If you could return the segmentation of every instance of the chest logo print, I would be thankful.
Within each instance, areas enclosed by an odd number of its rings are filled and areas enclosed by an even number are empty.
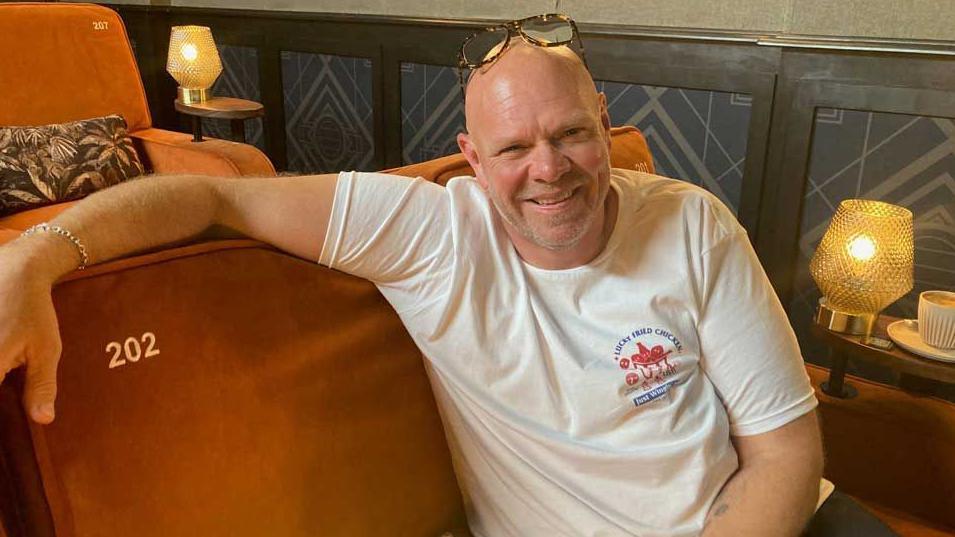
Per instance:
[[[664,395],[673,387],[677,385],[677,381],[672,378],[678,371],[679,363],[671,360],[675,355],[679,355],[683,349],[681,342],[667,329],[647,327],[635,330],[620,340],[614,347],[614,359],[623,373],[624,386],[623,395],[630,397],[637,407],[654,400]]]

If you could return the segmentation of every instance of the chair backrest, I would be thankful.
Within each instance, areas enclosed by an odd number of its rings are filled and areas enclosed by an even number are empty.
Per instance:
[[[434,537],[465,526],[464,507],[421,355],[393,310],[370,282],[273,251],[250,241],[224,241],[182,247],[99,265],[66,277],[53,291],[64,342],[58,377],[57,420],[49,426],[29,425],[20,408],[21,369],[0,384],[0,521],[10,537],[54,537],[117,536],[343,537],[381,535]]]
[[[50,124],[120,113],[126,120],[130,131],[151,127],[151,120],[141,79],[122,20],[114,10],[93,4],[36,3],[0,3],[0,125],[13,126]]]

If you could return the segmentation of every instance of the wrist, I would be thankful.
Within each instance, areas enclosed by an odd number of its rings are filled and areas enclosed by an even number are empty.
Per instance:
[[[5,265],[29,281],[52,285],[57,279],[79,267],[81,262],[81,258],[74,245],[63,237],[50,233],[36,233],[31,235],[21,237],[4,245],[0,250],[0,257],[3,261],[0,265]]]
[[[90,259],[84,244],[72,233],[67,229],[60,226],[49,224],[45,222],[30,227],[20,235],[24,237],[39,233],[51,233],[59,236],[72,243],[75,248],[80,259],[79,270],[85,269],[89,265]]]

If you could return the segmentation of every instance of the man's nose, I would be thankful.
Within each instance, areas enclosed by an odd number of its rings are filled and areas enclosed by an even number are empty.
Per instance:
[[[570,168],[570,163],[566,156],[556,147],[552,144],[539,144],[533,151],[531,156],[532,162],[531,178],[537,181],[546,182],[553,182],[561,178]]]

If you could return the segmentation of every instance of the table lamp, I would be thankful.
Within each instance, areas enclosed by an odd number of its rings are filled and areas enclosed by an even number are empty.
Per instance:
[[[914,264],[913,215],[908,209],[887,203],[870,200],[850,199],[842,201],[810,263],[810,273],[823,294],[817,311],[816,322],[833,331],[868,336],[880,311],[912,289]]]
[[[221,61],[209,27],[188,25],[172,27],[166,69],[179,85],[177,98],[186,105],[206,101],[210,95],[209,90],[222,71]]]

